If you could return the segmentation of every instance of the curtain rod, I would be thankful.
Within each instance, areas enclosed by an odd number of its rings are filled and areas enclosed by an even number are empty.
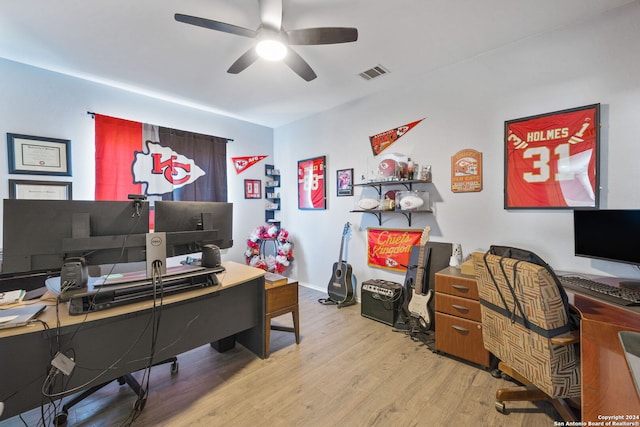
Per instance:
[[[86,113],[91,116],[92,119],[95,119],[95,116],[97,113],[91,111],[87,111]],[[217,138],[222,138],[227,140],[227,142],[233,142],[234,140],[235,139],[220,137]]]

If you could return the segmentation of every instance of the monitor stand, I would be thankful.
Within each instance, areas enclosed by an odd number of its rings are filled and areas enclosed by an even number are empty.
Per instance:
[[[163,276],[166,275],[166,233],[163,232],[146,233],[146,268],[147,278],[153,278],[154,263],[159,260],[161,270],[160,274]]]

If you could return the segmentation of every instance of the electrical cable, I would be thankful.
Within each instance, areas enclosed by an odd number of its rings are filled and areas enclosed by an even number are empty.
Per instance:
[[[127,418],[122,425],[127,426],[131,425],[141,414],[149,394],[150,384],[151,368],[153,367],[160,324],[163,304],[164,291],[162,277],[162,261],[158,260],[154,260],[152,264],[153,303],[151,317],[152,321],[151,344],[149,357],[147,367],[144,369],[142,381],[140,381],[140,391],[132,410]],[[158,294],[159,296],[159,305],[158,302]]]

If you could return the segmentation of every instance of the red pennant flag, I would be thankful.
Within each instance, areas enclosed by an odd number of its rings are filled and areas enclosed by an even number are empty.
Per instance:
[[[232,162],[237,174],[242,172],[255,164],[261,160],[267,157],[266,155],[259,155],[257,156],[250,156],[236,157],[232,157]]]
[[[423,120],[424,118],[419,120],[378,134],[370,137],[370,142],[374,157],[377,155],[390,146],[401,137]]]

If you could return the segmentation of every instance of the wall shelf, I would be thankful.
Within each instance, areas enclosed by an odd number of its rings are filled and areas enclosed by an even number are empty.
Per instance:
[[[433,213],[433,210],[416,210],[412,211],[406,210],[352,210],[349,212],[356,213],[367,213],[372,214],[377,217],[379,225],[380,227],[382,223],[382,213],[393,214],[400,214],[404,215],[408,222],[409,228],[412,224],[412,214],[429,213]]]
[[[280,175],[278,170],[272,165],[267,164],[265,167],[265,175],[268,179],[265,183],[265,200],[269,206],[265,208],[265,223],[274,224],[280,229],[280,221],[276,218],[276,214],[280,209],[281,204],[279,191],[280,183]]]
[[[373,187],[377,191],[380,196],[382,195],[382,188],[386,186],[400,185],[405,187],[409,191],[413,191],[413,184],[428,184],[432,181],[418,180],[398,180],[396,181],[382,181],[362,183],[358,184],[354,184],[354,187]]]
[[[414,185],[430,184],[432,180],[398,180],[396,181],[383,181],[354,184],[354,187],[373,187],[377,192],[380,198],[382,195],[383,187],[394,186],[403,186],[408,191],[413,191]],[[357,209],[349,211],[353,213],[368,213],[377,217],[379,226],[381,226],[383,214],[403,214],[407,220],[409,228],[411,227],[413,214],[418,214],[433,213],[432,209],[410,210],[403,210],[399,209],[391,210],[369,209],[370,210],[360,209]]]

